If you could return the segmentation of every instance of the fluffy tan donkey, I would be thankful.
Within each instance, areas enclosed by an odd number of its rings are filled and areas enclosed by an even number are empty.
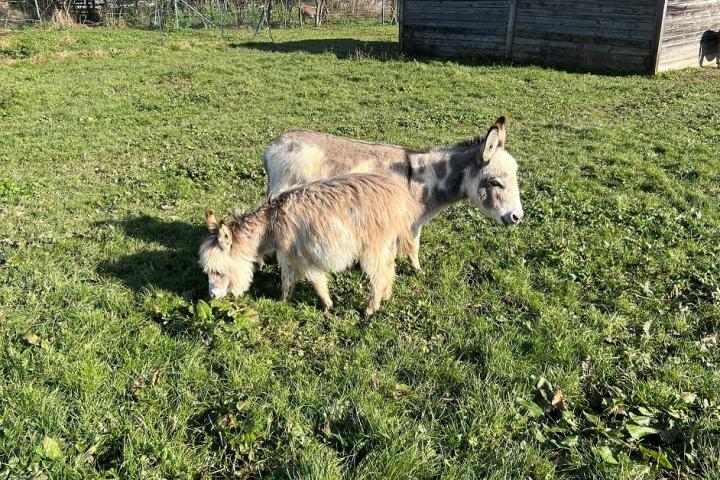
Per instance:
[[[412,227],[419,214],[417,205],[405,186],[391,178],[372,174],[352,174],[310,183],[287,191],[271,199],[251,213],[233,215],[227,220],[217,221],[212,211],[208,211],[207,222],[210,233],[200,248],[200,265],[209,278],[209,290],[212,297],[224,297],[228,292],[238,296],[246,292],[251,284],[256,263],[267,253],[276,252],[281,272],[283,301],[288,299],[298,278],[303,276],[312,283],[327,311],[333,307],[327,284],[327,273],[343,271],[358,262],[370,281],[371,292],[366,314],[371,315],[378,309],[381,302],[390,298],[395,275],[395,259],[399,250],[407,255],[414,248]]]

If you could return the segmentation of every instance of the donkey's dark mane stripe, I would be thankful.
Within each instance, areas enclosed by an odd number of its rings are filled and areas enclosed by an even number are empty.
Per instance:
[[[475,137],[458,143],[452,148],[471,148],[481,146],[485,140],[485,136],[479,135]]]

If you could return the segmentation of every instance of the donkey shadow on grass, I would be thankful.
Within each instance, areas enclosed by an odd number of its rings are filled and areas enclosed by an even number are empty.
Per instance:
[[[137,239],[147,244],[147,248],[120,258],[103,262],[98,266],[98,270],[102,275],[118,279],[125,285],[139,295],[151,289],[158,289],[172,292],[192,302],[198,299],[208,299],[207,277],[198,266],[198,251],[201,243],[206,237],[208,233],[205,223],[193,224],[176,220],[166,220],[144,215],[113,222],[101,222],[95,225],[100,227],[111,225],[121,230],[129,237]],[[264,270],[255,272],[252,285],[246,295],[254,299],[266,298],[279,301],[281,296],[279,271],[276,265],[267,258]],[[317,303],[311,287],[296,289],[291,303],[302,302],[312,305]]]

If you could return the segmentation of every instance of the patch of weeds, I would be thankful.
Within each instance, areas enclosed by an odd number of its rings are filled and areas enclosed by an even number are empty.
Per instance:
[[[257,180],[262,178],[266,175],[264,171],[259,165],[248,165],[243,163],[231,161],[220,153],[199,158],[191,158],[184,161],[170,160],[162,164],[161,169],[164,176],[191,180],[193,184],[202,186],[206,188],[210,187],[217,178],[218,173],[229,176],[234,179],[239,180]]]
[[[222,402],[216,406],[209,408],[191,420],[190,424],[204,437],[210,440],[213,445],[226,456],[226,463],[233,466],[234,473],[238,475],[243,472],[247,473],[258,468],[258,463],[264,463],[266,454],[263,450],[263,443],[266,439],[266,433],[273,422],[272,414],[261,409],[253,408],[250,402],[243,398],[232,398]]]
[[[17,97],[18,93],[16,89],[6,86],[0,85],[0,118],[4,116],[8,115],[8,111],[12,105],[14,105],[17,101]]]
[[[145,300],[145,308],[151,311],[157,322],[167,329],[171,334],[184,335],[199,338],[204,344],[209,346],[219,339],[235,339],[248,338],[252,335],[259,318],[258,312],[248,306],[226,299],[214,300],[209,303],[201,299],[195,303],[189,305],[173,296],[172,300],[161,292],[154,295],[148,295]]]
[[[629,404],[627,397],[619,387],[606,385],[601,388],[593,388],[594,395],[586,405],[571,403],[560,389],[552,385],[546,378],[536,378],[535,392],[532,400],[517,398],[516,402],[530,418],[529,425],[534,438],[551,450],[555,456],[564,457],[571,469],[587,470],[588,466],[581,466],[570,458],[573,453],[592,452],[598,462],[616,466],[624,461],[652,464],[655,469],[692,475],[701,474],[696,470],[697,456],[692,439],[695,430],[694,423],[702,411],[713,410],[720,415],[720,406],[715,399],[698,399],[696,395],[688,392],[678,393],[673,406],[665,408]]]
[[[0,204],[7,203],[12,203],[16,201],[21,195],[21,188],[17,183],[10,179],[6,179],[0,178]]]
[[[27,38],[23,38],[16,41],[9,46],[0,49],[0,58],[19,59],[28,59],[41,52],[39,44],[32,40]]]

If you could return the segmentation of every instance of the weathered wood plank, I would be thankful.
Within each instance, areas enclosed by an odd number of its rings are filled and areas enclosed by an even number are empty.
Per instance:
[[[702,42],[706,48],[713,43],[717,43],[717,33],[715,32],[708,34],[697,32],[693,32],[674,37],[666,37],[662,47],[669,50],[677,46],[688,45],[694,45],[697,49]]]
[[[491,15],[482,13],[478,14],[471,13],[461,14],[454,12],[438,12],[436,13],[426,12],[415,14],[408,12],[408,21],[423,20],[441,20],[449,22],[456,21],[474,21],[478,23],[482,22],[488,24],[506,25],[507,17],[507,12],[502,14],[498,13]]]
[[[650,32],[643,32],[607,29],[597,30],[577,30],[538,29],[531,26],[524,25],[516,27],[516,35],[531,38],[554,40],[600,43],[619,45],[627,44],[640,45],[649,45],[653,37]]]
[[[443,34],[449,37],[458,36],[465,36],[469,38],[476,36],[488,36],[486,35],[501,37],[505,42],[505,30],[501,28],[497,29],[487,29],[479,28],[475,25],[466,26],[458,25],[450,27],[443,25],[436,25],[424,24],[422,25],[406,25],[406,33],[419,34]]]
[[[645,57],[630,58],[623,55],[603,54],[595,52],[590,52],[580,55],[575,52],[560,50],[551,55],[541,51],[535,52],[524,52],[513,55],[513,60],[519,62],[580,68],[597,69],[606,69],[642,73],[646,73],[648,69]]]
[[[443,11],[453,10],[454,11],[466,11],[470,10],[475,11],[507,12],[508,8],[507,4],[503,4],[494,6],[479,4],[471,2],[460,4],[448,4],[437,2],[432,3],[422,4],[412,3],[408,5],[407,10],[409,12]]]
[[[625,54],[633,56],[649,56],[649,50],[642,48],[628,47],[589,43],[583,44],[575,42],[566,42],[541,40],[519,37],[515,38],[516,49],[520,50],[525,49],[530,49],[543,48],[549,51],[556,49],[574,50],[578,52],[595,52],[604,53]]]
[[[433,41],[427,42],[423,41],[419,42],[407,42],[407,50],[412,52],[425,53],[447,56],[457,56],[473,58],[498,58],[497,53],[502,47],[502,42],[462,42],[462,41],[446,43],[438,43],[436,39],[428,39]]]
[[[491,2],[487,2],[475,0],[465,0],[461,1],[457,0],[408,0],[407,6],[411,8],[415,7],[422,8],[425,6],[435,5],[447,7],[452,7],[463,8],[467,7],[484,8],[506,8],[508,5],[508,0],[504,0]]]
[[[610,12],[591,10],[582,11],[572,10],[550,10],[534,8],[524,8],[519,6],[518,9],[528,16],[533,17],[539,17],[559,19],[573,19],[598,20],[618,22],[639,23],[654,23],[653,10],[636,13],[624,13]]]
[[[529,9],[541,9],[545,11],[554,11],[582,13],[589,12],[594,12],[607,14],[644,15],[654,13],[653,2],[625,2],[619,5],[615,5],[604,2],[597,2],[579,3],[575,0],[556,2],[544,2],[541,6],[536,3],[525,0],[519,0],[518,8]]]
[[[535,15],[530,12],[518,10],[516,22],[518,26],[523,25],[538,26],[538,28],[562,28],[595,29],[638,30],[650,32],[653,31],[654,23],[646,21],[617,21],[609,17],[597,18],[551,17],[540,15]]]

